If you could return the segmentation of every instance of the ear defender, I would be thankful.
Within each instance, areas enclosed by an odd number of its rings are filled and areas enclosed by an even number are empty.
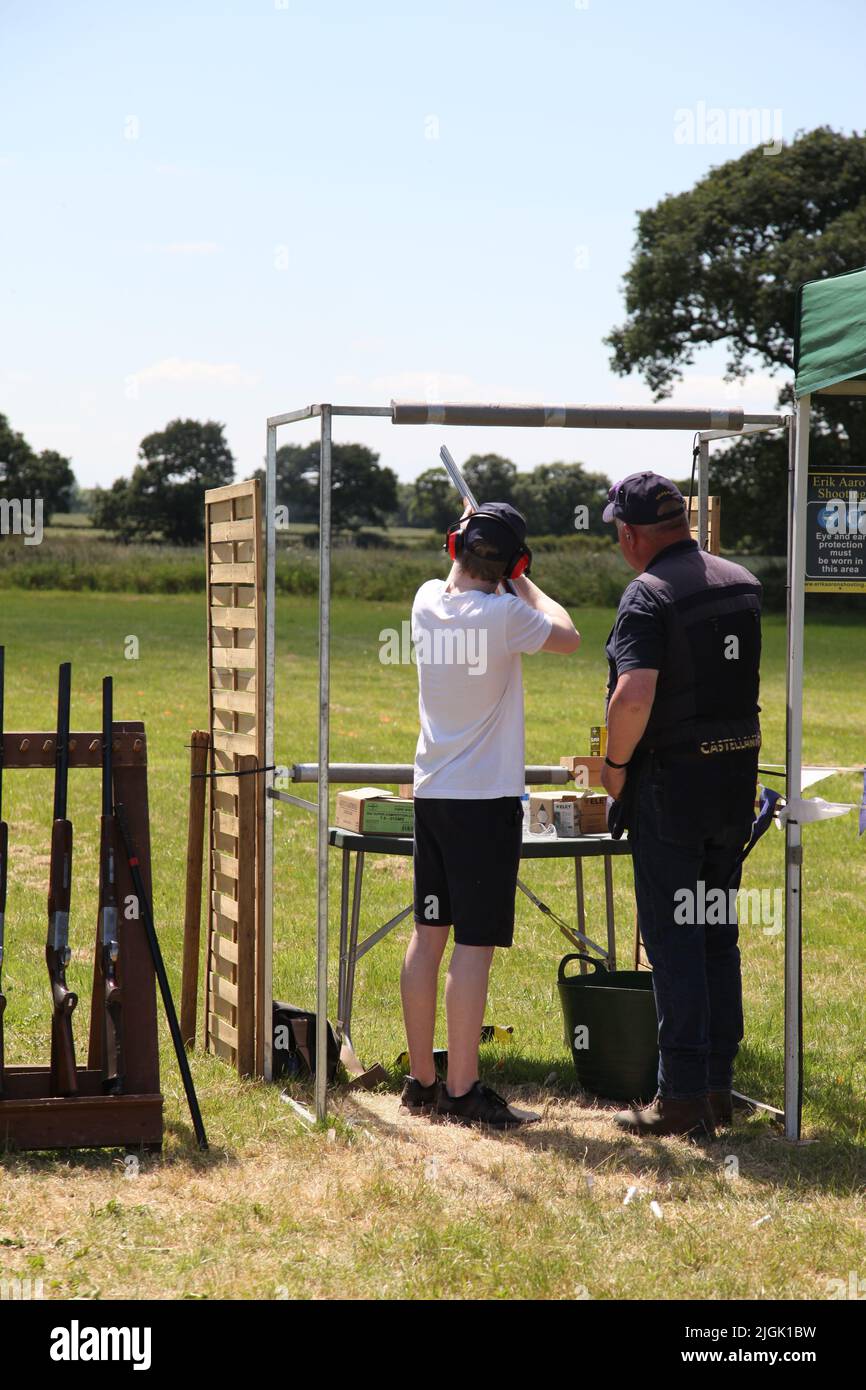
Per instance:
[[[528,547],[521,543],[507,562],[503,577],[507,579],[516,579],[530,572],[532,556]],[[462,520],[452,524],[446,533],[445,546],[452,562],[456,562],[464,551],[464,539]],[[485,513],[482,507],[473,515],[487,516],[505,526],[517,536],[510,525],[496,514]]]

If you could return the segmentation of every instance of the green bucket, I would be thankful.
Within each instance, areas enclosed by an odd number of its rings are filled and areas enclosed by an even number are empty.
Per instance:
[[[565,955],[559,964],[558,988],[562,1005],[566,1044],[571,1050],[580,1087],[593,1095],[623,1101],[647,1101],[655,1096],[657,1089],[658,1055],[658,1024],[651,972],[632,970],[608,971],[602,963],[582,953]],[[583,959],[594,968],[591,975],[567,976],[565,972],[569,962]]]

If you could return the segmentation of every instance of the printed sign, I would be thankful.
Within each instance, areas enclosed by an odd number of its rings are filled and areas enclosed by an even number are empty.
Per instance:
[[[866,467],[832,468],[810,467],[808,481],[805,590],[811,592],[866,592]]]

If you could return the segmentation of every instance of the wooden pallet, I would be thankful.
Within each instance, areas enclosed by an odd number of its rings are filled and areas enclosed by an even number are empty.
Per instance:
[[[720,497],[713,495],[708,497],[708,552],[716,555],[720,555]],[[693,539],[698,540],[699,521],[698,498],[694,495],[691,500],[690,525]]]
[[[263,778],[254,771],[264,767],[264,669],[262,512],[260,483],[255,480],[206,491],[205,500],[208,627],[210,773],[227,775],[210,776],[207,946],[205,970],[205,1046],[245,1074],[263,1076],[265,1024],[270,1022],[270,1005],[265,1009],[260,977],[262,967],[264,811]]]

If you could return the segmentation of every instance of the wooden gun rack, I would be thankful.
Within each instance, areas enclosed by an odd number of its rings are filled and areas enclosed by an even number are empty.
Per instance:
[[[123,905],[135,892],[125,855],[117,854],[119,956],[117,970],[122,993],[124,1094],[102,1094],[101,1054],[104,1019],[102,1000],[101,945],[97,923],[87,1065],[77,1066],[78,1094],[66,1098],[50,1095],[50,1067],[29,1065],[6,1066],[4,1073],[4,1097],[0,1102],[0,1146],[20,1150],[113,1147],[161,1148],[163,1136],[163,1099],[160,1092],[155,973],[142,920],[127,920]],[[115,802],[124,804],[146,891],[152,895],[145,726],[140,722],[113,723],[113,775]],[[55,733],[10,733],[3,735],[3,771],[19,768],[55,769]],[[102,732],[70,733],[69,768],[101,768]],[[11,881],[6,922],[14,921],[14,890]],[[78,936],[84,926],[73,908],[74,933]],[[51,1001],[46,974],[45,1009],[50,1011]],[[72,1018],[77,1023],[83,1014],[80,1006]],[[92,833],[98,836],[98,822],[94,819]]]

